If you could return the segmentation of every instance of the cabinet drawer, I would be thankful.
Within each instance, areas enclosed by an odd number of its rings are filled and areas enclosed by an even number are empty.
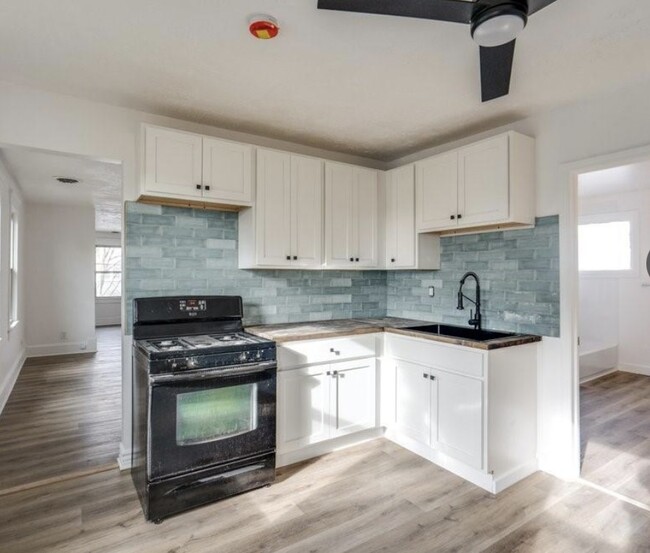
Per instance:
[[[386,333],[386,351],[388,356],[433,368],[445,370],[469,376],[480,378],[484,376],[484,353],[476,351],[472,351],[458,346],[438,344],[425,339],[409,338]]]
[[[337,338],[291,342],[278,345],[277,351],[278,368],[282,370],[316,363],[333,362],[341,360],[376,356],[376,334],[366,334],[355,336]]]

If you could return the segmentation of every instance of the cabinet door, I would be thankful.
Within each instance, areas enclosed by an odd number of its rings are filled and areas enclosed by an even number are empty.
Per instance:
[[[205,137],[203,141],[203,197],[213,200],[222,200],[226,202],[239,202],[249,205],[252,201],[252,146],[234,142]]]
[[[332,376],[328,375],[330,364],[325,364],[303,368],[278,372],[278,448],[280,452],[291,451],[330,438],[330,387]]]
[[[291,156],[291,244],[292,266],[315,268],[322,265],[322,242],[323,172],[323,164],[321,160],[298,156]]]
[[[458,153],[454,151],[436,156],[416,163],[416,180],[417,230],[426,231],[452,228],[456,226],[458,210]]]
[[[378,214],[378,178],[377,171],[354,167],[354,174],[355,180],[353,194],[352,248],[351,255],[355,258],[354,265],[358,267],[376,267],[378,262],[377,224]]]
[[[256,231],[257,265],[279,266],[291,264],[291,222],[290,218],[291,206],[291,195],[290,154],[269,150],[257,149],[257,156]]]
[[[335,374],[332,383],[336,388],[335,399],[332,413],[334,422],[333,435],[338,436],[358,431],[376,426],[376,411],[375,358],[351,362],[347,362],[330,365]]]
[[[144,130],[145,134],[144,185],[145,193],[157,193],[169,196],[201,197],[201,190],[196,188],[202,186],[202,137],[194,134],[148,126]]]
[[[389,268],[406,268],[415,266],[415,200],[414,167],[410,165],[387,172],[386,215],[386,253],[385,266]]]
[[[352,204],[354,181],[354,172],[352,166],[326,162],[325,169],[326,175],[325,204],[325,265],[353,268],[354,264],[351,244],[352,240]]]
[[[495,223],[507,219],[509,215],[509,198],[508,135],[503,135],[459,150],[459,213],[463,216],[458,225],[470,225]]]
[[[436,396],[432,398],[432,424],[437,424],[437,429],[432,429],[432,446],[440,451],[473,467],[481,469],[483,465],[483,383],[479,380],[446,372],[434,371],[436,386],[432,389]]]
[[[395,423],[398,431],[423,444],[430,445],[430,389],[429,370],[419,365],[400,360],[395,362]]]

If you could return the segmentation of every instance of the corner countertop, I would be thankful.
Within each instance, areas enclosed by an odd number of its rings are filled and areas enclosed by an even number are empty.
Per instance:
[[[296,341],[338,337],[383,332],[387,332],[425,339],[438,342],[484,350],[489,350],[515,346],[542,341],[540,336],[518,334],[503,338],[481,342],[468,339],[436,335],[409,329],[408,327],[436,324],[434,322],[390,317],[382,318],[357,318],[268,325],[262,325],[247,327],[246,331],[261,337],[272,340],[279,344]]]

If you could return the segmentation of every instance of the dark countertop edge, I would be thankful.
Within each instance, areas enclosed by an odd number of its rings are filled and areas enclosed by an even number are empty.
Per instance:
[[[300,341],[323,339],[386,332],[429,340],[436,342],[482,350],[493,350],[539,342],[543,340],[541,336],[531,335],[518,335],[482,342],[455,337],[442,336],[379,323],[377,318],[369,318],[367,322],[360,318],[347,319],[316,321],[307,321],[300,323],[285,323],[278,325],[257,325],[245,328],[247,332],[265,338],[273,340],[278,344]],[[324,330],[278,337],[273,335],[273,331],[284,330],[293,326],[297,329],[302,325],[334,325],[338,322],[351,325],[347,328],[343,329]],[[415,326],[419,324],[438,324],[429,322],[403,319],[403,325]],[[400,318],[389,318],[396,321]]]

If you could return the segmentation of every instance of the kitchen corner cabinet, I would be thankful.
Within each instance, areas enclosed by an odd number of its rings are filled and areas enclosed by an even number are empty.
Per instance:
[[[284,152],[259,148],[256,153],[257,165],[255,204],[253,208],[240,212],[240,268],[295,268],[318,269],[322,264],[323,163],[320,159],[289,154]]]
[[[336,269],[378,268],[378,205],[379,187],[377,171],[355,166],[331,162],[325,162],[325,268]]]
[[[142,181],[140,198],[147,200],[190,205],[201,205],[235,209],[252,205],[253,146],[156,126],[143,125],[144,152]]]
[[[418,269],[435,270],[440,268],[440,237],[431,233],[415,233],[415,192],[414,169],[413,164],[387,171],[385,185],[386,194],[385,227],[385,253],[383,262],[386,269]]]
[[[448,234],[487,231],[503,228],[514,228],[534,225],[535,209],[535,144],[534,139],[515,132],[508,132],[416,163],[416,227],[419,232],[439,232]]]
[[[496,493],[536,470],[536,370],[537,344],[531,344],[484,351],[452,345],[436,343],[429,340],[389,334],[385,338],[385,356],[381,370],[382,393],[382,423],[388,427],[388,436],[401,445],[484,488]]]
[[[375,395],[375,358],[365,359],[327,364],[322,364],[278,372],[278,451],[282,454],[297,450],[322,441],[343,436],[375,426],[376,418]]]

